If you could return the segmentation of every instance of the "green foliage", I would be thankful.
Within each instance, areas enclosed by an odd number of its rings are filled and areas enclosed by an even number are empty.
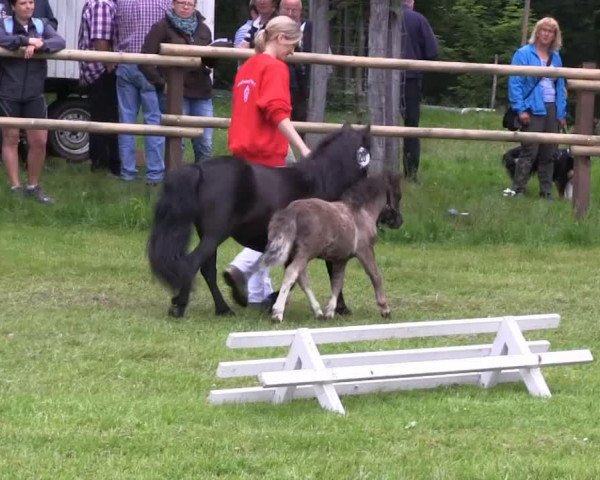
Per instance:
[[[503,1],[495,0],[484,3],[476,0],[458,0],[445,4],[441,10],[431,11],[433,17],[429,20],[440,39],[441,49],[440,60],[479,63],[493,63],[496,54],[500,63],[509,63],[514,51],[519,45],[521,28],[521,2],[516,0]],[[451,75],[437,74],[428,76],[428,93],[434,100],[452,104],[484,107],[489,105],[491,86],[491,77],[484,75]],[[505,99],[505,80],[498,85],[499,100]]]

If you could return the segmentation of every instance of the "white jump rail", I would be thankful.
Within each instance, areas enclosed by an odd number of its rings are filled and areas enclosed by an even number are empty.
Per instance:
[[[548,352],[550,345],[547,340],[527,341],[521,332],[535,330],[557,328],[561,319],[558,314],[531,315],[357,326],[258,332],[233,333],[228,336],[227,347],[235,348],[289,347],[287,357],[223,362],[219,364],[217,375],[222,378],[256,376],[261,386],[212,390],[208,402],[215,404],[265,401],[279,403],[296,398],[317,398],[322,407],[341,414],[346,413],[338,396],[463,384],[480,385],[487,388],[501,382],[523,381],[532,396],[551,397],[550,391],[541,373],[540,367],[586,363],[594,360],[589,350]],[[321,344],[444,336],[474,335],[496,333],[494,343],[488,344],[322,355],[318,351],[317,345]]]

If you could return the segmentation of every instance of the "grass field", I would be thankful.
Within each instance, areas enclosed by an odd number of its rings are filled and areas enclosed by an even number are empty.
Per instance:
[[[157,190],[140,183],[124,184],[101,174],[91,174],[87,165],[72,165],[53,158],[44,175],[45,184],[58,203],[51,208],[12,198],[4,186],[0,191],[0,479],[331,479],[596,479],[600,477],[600,421],[595,403],[600,387],[597,364],[547,369],[545,375],[554,397],[545,401],[529,396],[522,384],[502,385],[489,390],[460,387],[344,398],[345,418],[321,410],[314,399],[283,405],[208,406],[206,399],[209,389],[244,384],[215,378],[217,362],[274,352],[229,351],[224,345],[228,332],[323,325],[310,318],[307,301],[295,291],[284,323],[279,328],[257,312],[237,310],[235,318],[217,318],[203,281],[199,281],[185,319],[176,322],[166,316],[169,294],[151,278],[145,257],[145,243]],[[530,336],[550,340],[555,349],[587,348],[600,352],[598,259],[600,255],[599,199],[593,197],[589,217],[577,223],[567,202],[537,200],[537,182],[532,180],[529,197],[515,200],[500,196],[508,183],[499,161],[506,144],[427,140],[423,149],[421,186],[407,185],[403,202],[405,224],[399,232],[384,232],[376,250],[395,322],[554,312],[562,314],[562,327]],[[381,323],[367,278],[354,261],[348,272],[346,294],[354,316],[331,321],[331,325]],[[424,111],[423,125],[494,129],[500,122],[499,115]],[[473,343],[473,338],[358,345],[358,349]],[[328,290],[323,266],[315,263],[310,272],[318,299],[326,299]],[[240,248],[228,241],[218,254],[220,272]],[[224,132],[216,132],[216,152],[225,151]],[[448,208],[470,212],[466,217],[449,216]],[[220,103],[216,115],[226,115],[226,107]],[[597,175],[593,177],[593,191],[600,191]]]

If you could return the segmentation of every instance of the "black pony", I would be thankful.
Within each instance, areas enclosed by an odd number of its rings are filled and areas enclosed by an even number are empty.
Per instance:
[[[198,164],[186,164],[168,175],[156,207],[148,245],[148,254],[152,272],[177,293],[172,299],[169,314],[176,317],[182,317],[189,301],[190,291],[196,274],[199,268],[212,294],[217,315],[233,313],[217,287],[216,267],[218,246],[231,236],[240,244],[258,251],[263,251],[267,243],[268,224],[274,212],[287,206],[291,201],[302,198],[315,197],[330,201],[337,200],[348,187],[365,176],[369,159],[370,127],[356,130],[345,124],[341,129],[325,137],[308,158],[288,167],[270,168],[254,165],[233,157],[220,157]],[[200,238],[200,243],[190,252],[186,254],[193,223]],[[347,309],[341,296],[338,311]]]

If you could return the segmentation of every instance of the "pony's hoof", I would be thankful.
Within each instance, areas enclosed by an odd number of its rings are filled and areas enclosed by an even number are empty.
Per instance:
[[[218,316],[228,317],[232,317],[236,315],[234,311],[229,308],[225,309],[227,310],[216,310],[215,313]]]
[[[177,305],[171,305],[168,311],[168,315],[171,317],[176,318],[183,318],[185,313],[185,307],[184,307]]]
[[[380,313],[382,317],[386,319],[390,319],[391,317],[391,310],[382,310]]]
[[[273,313],[271,316],[272,321],[275,322],[281,323],[283,320],[283,313]]]
[[[340,305],[339,304],[336,306],[335,313],[341,316],[347,316],[352,315],[352,311],[344,304]]]
[[[322,313],[319,313],[314,317],[318,320],[322,321],[326,320],[326,319],[325,315],[321,312]]]

